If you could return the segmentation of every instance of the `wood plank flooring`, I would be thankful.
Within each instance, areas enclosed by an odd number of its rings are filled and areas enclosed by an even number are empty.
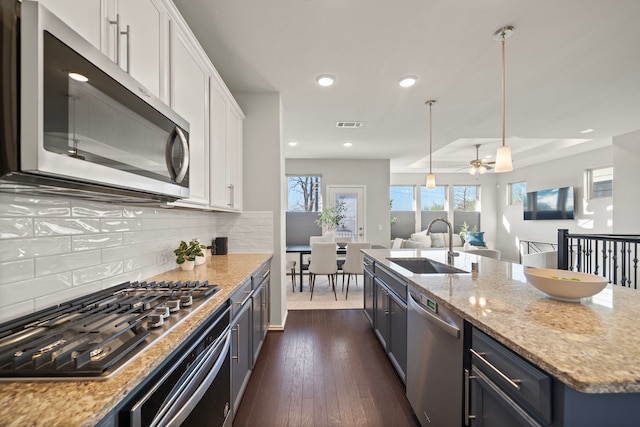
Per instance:
[[[233,423],[234,427],[243,426],[312,426],[316,427],[333,426],[409,426],[414,427],[419,425],[405,396],[405,388],[386,356],[362,310],[289,310],[285,332],[269,332],[266,339]]]

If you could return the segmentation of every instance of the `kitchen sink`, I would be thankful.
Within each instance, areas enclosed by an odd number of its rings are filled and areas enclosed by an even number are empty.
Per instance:
[[[416,274],[448,274],[469,273],[466,271],[449,265],[436,262],[426,258],[386,258],[390,261]]]

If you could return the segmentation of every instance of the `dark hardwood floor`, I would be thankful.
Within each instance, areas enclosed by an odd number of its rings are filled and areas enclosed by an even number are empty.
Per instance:
[[[418,423],[405,396],[405,388],[386,356],[362,310],[299,310],[289,311],[285,332],[269,332],[233,423],[234,427],[245,426],[409,426],[416,427]]]

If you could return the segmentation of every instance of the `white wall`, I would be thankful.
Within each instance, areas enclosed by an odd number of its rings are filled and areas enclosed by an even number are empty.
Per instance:
[[[501,250],[503,259],[518,261],[518,241],[529,240],[553,243],[557,242],[557,230],[565,228],[574,233],[612,233],[613,211],[613,198],[599,199],[590,201],[585,199],[585,171],[589,169],[613,166],[613,147],[609,146],[580,154],[537,165],[519,168],[515,163],[513,172],[496,174],[498,187],[496,212],[498,238],[496,248]],[[508,183],[526,181],[527,191],[533,191],[566,186],[574,186],[575,220],[549,220],[523,221],[522,204],[507,206]],[[614,187],[625,184],[619,181],[615,176]]]
[[[284,183],[284,161],[281,131],[281,104],[280,95],[276,93],[233,93],[235,98],[245,114],[243,129],[244,144],[243,151],[243,204],[245,210],[269,211],[272,215],[272,227],[270,239],[273,243],[271,250],[273,254],[271,269],[271,308],[270,321],[272,330],[283,328],[286,320],[286,288],[283,284],[285,262],[284,257],[285,248],[284,239],[284,211],[283,205]]]
[[[613,157],[615,166],[614,171],[614,185],[613,189],[615,204],[615,208],[613,211],[613,232],[617,234],[640,234],[640,223],[638,215],[640,211],[640,199],[638,189],[638,183],[634,180],[638,179],[638,168],[640,164],[640,130],[613,138]]]
[[[326,200],[326,190],[328,185],[366,185],[365,199],[366,203],[366,238],[372,244],[388,246],[390,237],[389,187],[390,179],[390,165],[389,160],[349,160],[327,159],[286,159],[285,170],[287,175],[322,175],[322,198]]]

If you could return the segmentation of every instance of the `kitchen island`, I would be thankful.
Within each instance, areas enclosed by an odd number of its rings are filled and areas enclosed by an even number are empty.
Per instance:
[[[455,257],[453,266],[466,272],[457,274],[416,274],[394,262],[388,258],[425,258],[447,265],[447,251],[423,251],[419,249],[372,249],[365,251],[365,265],[368,259],[381,267],[404,279],[409,288],[423,294],[440,306],[445,307],[464,319],[474,337],[483,333],[516,355],[553,378],[547,398],[553,401],[554,422],[547,425],[577,425],[568,421],[579,408],[585,412],[607,409],[607,412],[623,413],[622,420],[636,419],[633,409],[640,400],[640,323],[637,318],[640,307],[640,291],[611,285],[595,296],[573,303],[556,301],[527,283],[522,265],[461,252]],[[478,263],[478,274],[472,273],[472,263]],[[476,355],[470,355],[467,360],[477,360]],[[407,340],[416,339],[407,335]]]
[[[112,378],[104,380],[58,381],[26,381],[0,382],[0,426],[7,426],[93,426],[99,422],[178,347],[213,313],[224,304],[231,296],[259,267],[270,259],[271,254],[228,254],[230,255],[208,257],[206,263],[195,267],[193,271],[172,270],[146,280],[151,281],[208,281],[219,286],[220,290],[213,299],[203,305],[163,338],[122,367]]]

